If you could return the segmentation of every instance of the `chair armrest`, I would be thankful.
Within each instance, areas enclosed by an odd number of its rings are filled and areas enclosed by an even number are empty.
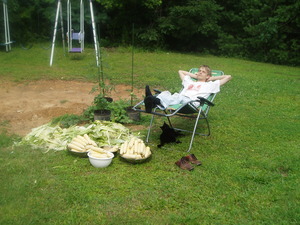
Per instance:
[[[201,97],[197,97],[200,101],[200,105],[202,105],[206,103],[206,104],[210,106],[214,106],[215,104],[205,98]]]
[[[153,89],[156,94],[158,94],[162,92],[163,91],[161,91],[157,89]]]

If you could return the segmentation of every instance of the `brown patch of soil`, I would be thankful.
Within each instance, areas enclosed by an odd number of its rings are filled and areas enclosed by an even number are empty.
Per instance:
[[[94,97],[97,93],[90,93],[95,84],[93,83],[74,81],[52,80],[44,80],[25,83],[17,83],[6,81],[0,83],[0,95],[2,100],[0,106],[0,126],[2,127],[6,124],[5,128],[11,133],[17,134],[23,136],[30,132],[32,128],[34,128],[46,123],[50,122],[52,118],[66,114],[76,114],[80,115],[86,108],[92,104]],[[115,90],[108,95],[115,100],[121,99],[130,99],[130,93],[131,87],[124,85],[116,85]],[[142,98],[143,90],[134,90],[135,95],[140,99]]]

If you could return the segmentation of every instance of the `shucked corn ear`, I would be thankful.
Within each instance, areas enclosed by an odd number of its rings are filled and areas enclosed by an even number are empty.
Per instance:
[[[90,150],[90,154],[92,157],[99,158],[109,158],[112,156],[108,153],[110,152],[105,151],[101,153],[97,151],[92,150],[91,152]]]
[[[135,137],[134,137],[128,141],[126,141],[121,145],[120,150],[120,155],[125,158],[132,159],[143,159],[148,158],[151,154],[150,147],[145,145],[145,144],[142,140]]]
[[[93,148],[98,148],[97,144],[86,134],[83,136],[81,136],[79,135],[73,138],[71,142],[68,144],[68,148],[72,150],[72,151],[81,152],[86,152],[92,149]]]
[[[102,148],[94,146],[89,146],[91,147],[87,150],[89,151],[91,156],[97,158],[110,158],[111,156],[108,151],[107,151]]]

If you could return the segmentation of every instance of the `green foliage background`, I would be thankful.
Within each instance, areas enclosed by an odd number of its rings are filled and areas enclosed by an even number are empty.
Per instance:
[[[164,49],[168,50],[201,52],[232,57],[239,57],[259,61],[290,65],[300,65],[300,43],[299,39],[300,21],[299,13],[300,9],[300,1],[288,0],[186,0],[125,0],[95,0],[94,5],[97,26],[101,31],[102,46],[110,47],[130,44],[132,39],[132,24],[135,24],[135,39],[138,46],[147,49]],[[50,41],[53,31],[57,0],[8,0],[11,28],[11,37],[19,43],[34,42],[38,40],[45,40]],[[85,12],[86,18],[86,40],[92,42],[88,1],[86,0]],[[72,0],[74,29],[79,25],[79,0]],[[62,1],[64,18],[66,18],[66,1]],[[3,20],[2,13],[0,19]],[[1,25],[1,35],[3,30]]]

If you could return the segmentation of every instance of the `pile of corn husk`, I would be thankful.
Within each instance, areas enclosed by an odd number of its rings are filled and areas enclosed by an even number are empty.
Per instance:
[[[38,149],[44,149],[47,153],[47,151],[52,150],[58,151],[65,150],[67,145],[72,139],[78,135],[82,135],[87,134],[92,140],[96,142],[98,146],[121,146],[121,144],[135,136],[130,131],[130,130],[121,124],[107,121],[96,120],[91,124],[84,126],[72,126],[68,128],[62,128],[58,125],[51,125],[51,123],[48,123],[34,129],[28,134],[19,142],[15,145],[29,145],[33,148]]]

